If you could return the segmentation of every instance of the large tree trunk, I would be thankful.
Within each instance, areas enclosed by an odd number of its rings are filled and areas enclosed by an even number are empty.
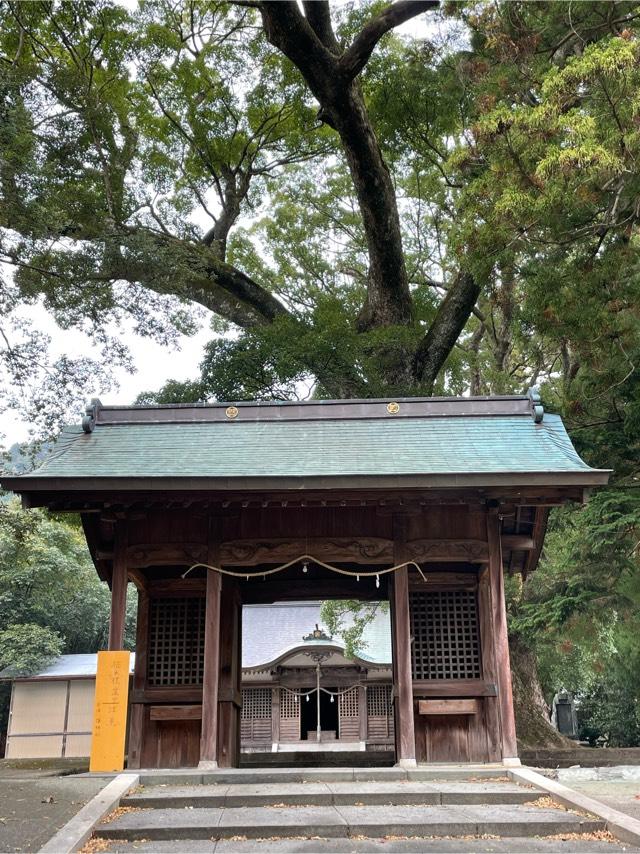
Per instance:
[[[527,749],[562,748],[575,747],[575,743],[564,737],[551,725],[549,717],[549,708],[544,698],[538,675],[536,659],[531,649],[517,639],[510,638],[510,648],[513,692],[518,744],[520,750]]]

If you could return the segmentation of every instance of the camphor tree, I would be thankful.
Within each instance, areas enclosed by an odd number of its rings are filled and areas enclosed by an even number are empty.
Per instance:
[[[540,381],[546,401],[565,413],[586,457],[605,465],[610,440],[621,459],[636,433],[633,388],[638,357],[638,173],[640,72],[637,3],[621,2],[392,3],[201,2],[149,0],[136,9],[101,0],[94,2],[1,3],[0,247],[8,274],[4,287],[1,353],[17,388],[28,388],[32,361],[45,365],[44,347],[33,360],[10,325],[22,306],[41,300],[62,326],[90,329],[111,359],[127,359],[114,327],[127,318],[139,332],[168,342],[212,313],[214,337],[190,383],[171,383],[145,400],[289,398],[307,381],[317,396],[366,397],[411,394],[520,391]],[[36,393],[38,416],[58,414],[57,398]],[[73,364],[43,384],[73,386]],[[635,461],[622,477],[635,478]]]
[[[89,3],[3,3],[1,43],[2,97],[2,258],[16,274],[5,286],[4,314],[40,298],[61,325],[90,329],[108,349],[108,360],[127,358],[121,341],[114,340],[113,323],[130,317],[138,331],[165,341],[198,322],[197,308],[213,312],[217,330],[235,334],[212,342],[201,383],[182,391],[189,396],[289,396],[301,377],[317,380],[317,393],[336,397],[465,390],[493,391],[546,378],[562,359],[568,377],[577,367],[577,348],[612,300],[627,306],[630,274],[602,298],[601,283],[613,267],[634,268],[637,39],[634,3],[452,4],[438,10],[434,2],[359,3],[331,8],[327,2],[141,2],[137,10],[102,0]],[[14,345],[5,331],[4,362],[21,383],[32,354]],[[575,317],[585,306],[572,279],[579,277],[594,292],[585,319]],[[395,27],[420,21],[421,37],[395,36]]]
[[[424,310],[414,290],[419,283],[408,267],[398,209],[397,188],[379,142],[360,77],[380,39],[398,25],[434,7],[432,1],[356,7],[345,14],[336,36],[327,3],[310,1],[302,11],[296,3],[143,3],[135,15],[117,4],[97,3],[3,3],[2,69],[3,125],[2,193],[3,260],[15,268],[14,284],[6,283],[6,315],[17,303],[42,298],[60,325],[89,327],[111,348],[107,322],[132,317],[141,333],[166,338],[193,325],[193,305],[213,312],[220,323],[242,331],[234,349],[271,347],[274,340],[294,342],[275,369],[286,381],[304,375],[316,378],[324,392],[334,396],[431,389],[480,292],[478,282],[463,263],[451,271],[446,300],[435,288]],[[291,194],[291,229],[314,190],[318,190],[317,235],[309,234],[308,258],[283,258],[285,234],[271,237],[263,215],[276,207],[287,217],[285,196]],[[12,345],[6,332],[5,361],[16,377],[31,355]]]

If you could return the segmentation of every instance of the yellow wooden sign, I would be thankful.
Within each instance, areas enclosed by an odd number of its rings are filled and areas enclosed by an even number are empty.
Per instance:
[[[126,651],[101,651],[98,655],[90,768],[90,772],[100,772],[123,771],[124,765],[129,681],[130,653]]]

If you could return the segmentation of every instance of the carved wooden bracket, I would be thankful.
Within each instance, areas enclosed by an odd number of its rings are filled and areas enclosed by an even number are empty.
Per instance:
[[[418,539],[407,542],[406,546],[407,554],[418,563],[433,561],[441,562],[452,561],[459,561],[480,563],[489,561],[488,544],[483,540],[426,539]]]
[[[242,540],[223,542],[221,546],[221,565],[226,566],[250,566],[265,563],[281,564],[294,559],[302,554],[310,554],[327,562],[354,562],[372,564],[384,564],[392,562],[393,550],[392,540],[368,537],[358,539],[344,538],[276,539]]]
[[[350,562],[371,565],[387,565],[393,563],[393,540],[379,537],[341,538],[328,538],[291,539],[275,538],[245,539],[222,542],[220,552],[221,566],[253,566],[261,564],[280,564],[296,558],[302,554],[310,554],[326,562]],[[451,562],[484,563],[488,562],[488,546],[485,541],[473,539],[424,539],[413,539],[406,543],[407,557],[419,563],[438,562]],[[205,544],[194,542],[173,542],[169,543],[140,544],[132,545],[127,549],[127,565],[130,570],[155,565],[190,565],[200,562],[206,562],[207,549]],[[503,548],[526,550],[532,548],[533,542],[529,537],[508,535],[503,538]]]
[[[191,565],[195,563],[206,561],[207,550],[205,544],[184,542],[186,543],[142,544],[131,545],[127,550],[127,568],[140,568],[153,565]]]

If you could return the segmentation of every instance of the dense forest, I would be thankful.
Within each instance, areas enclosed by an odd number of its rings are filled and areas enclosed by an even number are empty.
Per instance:
[[[637,367],[640,361],[640,6],[632,2],[381,2],[144,0],[138,5],[95,1],[0,4],[0,372],[4,402],[25,414],[39,438],[51,436],[87,393],[108,388],[114,366],[131,363],[120,323],[166,344],[208,322],[212,338],[190,382],[171,381],[141,396],[143,401],[276,399],[521,392],[538,383],[546,407],[563,415],[577,449],[589,463],[615,470],[611,483],[584,505],[554,512],[540,566],[528,580],[511,579],[508,592],[517,690],[534,693],[536,666],[547,701],[561,686],[581,695],[585,733],[617,745],[640,744],[640,391]],[[48,571],[35,572],[41,548],[45,566],[77,561],[88,601],[100,595],[73,525],[32,513],[19,520],[13,503],[0,503],[0,649],[27,629],[48,651],[88,644],[38,605]],[[91,336],[91,352],[81,359],[51,359],[46,335],[29,325],[29,307],[43,305],[62,329],[82,329]],[[34,607],[14,588],[19,564]]]

